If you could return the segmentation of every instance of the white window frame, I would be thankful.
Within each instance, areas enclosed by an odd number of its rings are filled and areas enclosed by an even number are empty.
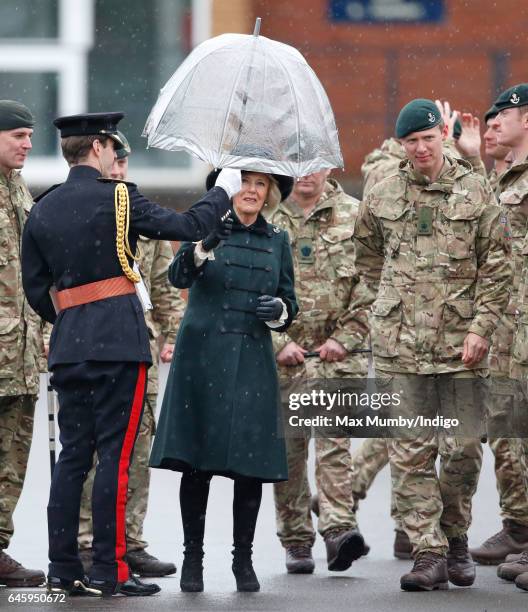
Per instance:
[[[59,0],[58,11],[59,30],[57,38],[49,39],[2,39],[0,46],[0,72],[56,73],[58,77],[58,116],[87,112],[88,90],[88,54],[94,43],[95,15],[95,0]],[[201,186],[208,170],[204,163],[190,156],[190,165],[185,168],[159,168],[144,166],[133,169],[133,180],[143,187],[170,190]],[[45,186],[63,181],[68,171],[67,164],[61,156],[58,138],[56,156],[30,156],[22,172],[29,185]],[[193,47],[211,36],[211,0],[192,0],[192,43]],[[27,105],[31,107],[31,100],[26,100]],[[144,126],[137,126],[138,131]]]

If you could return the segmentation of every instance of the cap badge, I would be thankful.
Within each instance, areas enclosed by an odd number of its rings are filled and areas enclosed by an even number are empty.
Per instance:
[[[518,104],[520,102],[520,98],[517,93],[513,93],[510,99],[510,102],[514,104]]]
[[[430,123],[434,123],[436,120],[436,116],[431,112],[429,112],[428,115],[428,120]]]

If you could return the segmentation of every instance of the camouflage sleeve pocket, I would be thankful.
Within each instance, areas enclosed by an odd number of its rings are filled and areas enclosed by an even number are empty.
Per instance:
[[[398,355],[397,345],[402,321],[402,317],[401,298],[392,299],[378,298],[372,305],[369,321],[373,356],[394,357]]]
[[[10,242],[9,219],[6,213],[0,210],[0,266],[8,264],[9,258]]]
[[[478,224],[479,210],[469,204],[463,199],[460,198],[452,202],[441,212],[446,221],[441,228],[445,233],[448,254],[451,259],[465,259],[471,257],[475,249],[475,243]]]
[[[354,248],[352,240],[353,228],[334,227],[321,234],[322,239],[334,271],[337,278],[348,278],[354,276],[355,270],[353,263],[354,257]]]

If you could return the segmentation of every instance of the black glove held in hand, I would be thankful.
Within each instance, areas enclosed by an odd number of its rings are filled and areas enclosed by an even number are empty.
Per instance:
[[[209,251],[217,247],[220,242],[227,239],[231,234],[233,223],[233,219],[231,216],[227,216],[224,220],[220,220],[216,228],[202,240],[202,246],[205,251]]]
[[[264,321],[274,321],[279,319],[283,311],[283,305],[281,300],[268,295],[263,295],[258,297],[259,304],[256,309],[256,314],[258,318]]]

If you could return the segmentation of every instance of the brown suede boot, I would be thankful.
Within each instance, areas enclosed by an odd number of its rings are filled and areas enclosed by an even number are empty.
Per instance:
[[[333,530],[325,534],[325,540],[327,555],[328,569],[331,571],[344,571],[350,567],[353,561],[365,554],[365,545],[363,537],[357,529],[352,529],[348,530]]]
[[[521,553],[528,548],[528,526],[522,524],[510,519],[503,520],[503,529],[489,538],[479,547],[470,549],[470,553],[474,561],[480,564],[487,565],[497,565],[505,561],[507,555],[512,554]]]
[[[410,572],[401,577],[401,588],[406,591],[430,591],[438,589],[443,590],[448,589],[448,579],[447,562],[446,557],[436,553],[430,552],[422,552],[416,557],[413,568]]]
[[[522,589],[526,591],[528,591],[528,571],[522,574],[521,574],[515,579],[515,583],[517,587]]]
[[[410,541],[407,535],[404,531],[399,529],[395,529],[395,538],[393,548],[394,556],[399,559],[407,560],[412,559],[412,546]]]
[[[22,588],[25,587],[35,587],[47,582],[43,571],[24,568],[22,565],[13,559],[4,551],[0,551],[0,584],[4,585],[11,588],[16,587]]]
[[[518,561],[507,563],[503,563],[498,566],[497,571],[497,575],[504,580],[513,581],[520,575],[524,573],[528,572],[528,551],[524,551]]]
[[[519,560],[521,558],[522,554],[523,553],[518,553],[514,554],[508,554],[505,559],[505,561],[506,563],[515,562]]]
[[[314,560],[312,555],[311,546],[307,545],[294,545],[286,547],[286,566],[288,574],[310,574],[314,572],[315,566]]]
[[[447,555],[447,565],[449,581],[456,586],[469,586],[473,584],[476,576],[475,566],[468,550],[468,544],[467,535],[457,537],[448,539],[449,545],[449,549]]]

